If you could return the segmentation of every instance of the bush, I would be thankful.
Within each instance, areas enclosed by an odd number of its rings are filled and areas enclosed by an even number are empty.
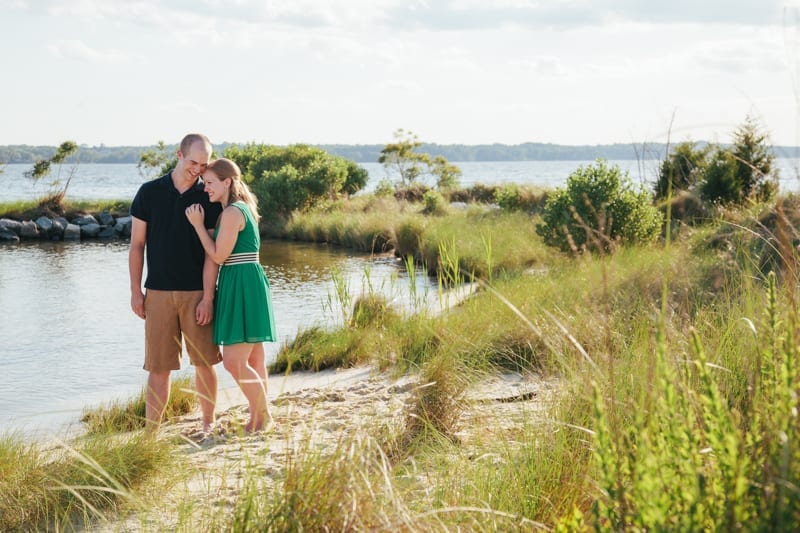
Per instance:
[[[424,204],[423,212],[426,214],[443,214],[445,210],[445,202],[443,196],[437,191],[432,189],[427,191],[423,195],[423,206]]]
[[[501,209],[509,211],[518,210],[520,209],[521,199],[520,189],[518,185],[514,184],[507,184],[495,190],[494,197],[495,202]]]
[[[368,180],[368,173],[356,164],[341,157],[332,155],[319,148],[301,144],[284,147],[250,144],[243,147],[234,145],[227,148],[223,155],[235,161],[241,167],[245,179],[258,199],[261,213],[266,216],[286,215],[297,209],[306,209],[314,206],[324,200],[333,199],[341,195],[350,195],[362,189]]]
[[[700,180],[708,164],[709,147],[695,148],[695,142],[685,142],[675,146],[669,155],[661,164],[655,188],[655,197],[659,199],[666,198],[670,192],[674,197],[682,191],[691,191]]]
[[[374,192],[375,196],[382,197],[386,197],[394,195],[395,190],[390,180],[383,178],[377,185]]]
[[[548,245],[556,247],[565,252],[580,252],[590,248],[600,251],[611,251],[615,243],[630,244],[650,241],[657,237],[662,223],[662,214],[651,204],[649,194],[643,190],[635,190],[627,175],[616,165],[609,167],[606,161],[598,160],[592,165],[579,167],[568,177],[565,189],[559,188],[548,197],[542,215],[543,222],[537,225],[536,230]]]
[[[761,132],[759,127],[753,118],[748,116],[743,124],[735,131],[733,145],[729,148],[717,147],[713,154],[711,163],[706,171],[700,190],[701,197],[708,202],[739,204],[749,200],[767,201],[773,198],[777,191],[778,172],[773,169],[774,155],[771,151],[766,134]]]

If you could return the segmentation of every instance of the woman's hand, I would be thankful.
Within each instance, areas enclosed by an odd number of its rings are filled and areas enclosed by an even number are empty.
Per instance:
[[[185,213],[186,216],[192,226],[196,227],[200,226],[202,228],[204,224],[204,210],[201,204],[193,204],[186,208]]]

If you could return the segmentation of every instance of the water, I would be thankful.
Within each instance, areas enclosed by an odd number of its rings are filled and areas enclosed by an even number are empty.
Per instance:
[[[143,370],[144,323],[131,312],[127,264],[128,242],[115,241],[72,243],[42,242],[0,247],[0,377],[0,434],[12,430],[36,437],[52,435],[77,424],[83,409],[113,400],[126,400],[140,391],[147,375]],[[342,322],[332,279],[334,272],[338,272],[355,295],[366,292],[367,275],[374,288],[402,306],[410,306],[409,278],[398,261],[390,257],[372,257],[318,244],[263,241],[261,260],[271,281],[279,342],[265,344],[269,361],[273,359],[281,344],[293,338],[300,329],[316,324],[327,325]],[[435,297],[436,290],[429,279],[417,275],[417,293]],[[220,387],[235,387],[228,373],[219,367]],[[183,370],[178,375],[194,375],[184,355]]]
[[[491,184],[514,183],[541,186],[551,188],[563,186],[567,178],[579,165],[590,165],[593,161],[500,161],[496,162],[452,162],[462,170],[461,186],[470,186],[476,183]],[[69,185],[67,196],[72,199],[132,199],[144,179],[139,174],[135,164],[84,164],[76,167],[74,176]],[[27,200],[45,195],[51,188],[52,178],[46,178],[35,184],[23,174],[32,167],[25,164],[8,164],[0,176],[0,202],[8,201]],[[628,172],[633,181],[652,188],[660,164],[660,160],[628,160],[608,161]],[[774,162],[779,171],[781,192],[800,192],[800,159],[778,158]],[[371,191],[383,177],[393,179],[379,163],[358,163],[368,171],[370,177],[365,190]],[[60,178],[63,184],[69,176],[71,168],[66,166],[61,169]]]
[[[117,399],[126,399],[140,391],[146,374],[141,369],[143,358],[143,323],[130,311],[127,266],[128,242],[28,243],[0,247],[0,431],[17,430],[36,435],[54,433],[67,424],[75,424],[84,408]],[[272,282],[279,335],[282,341],[290,340],[301,329],[317,323],[328,324],[340,316],[338,307],[328,302],[335,291],[330,277],[339,270],[353,293],[364,292],[364,272],[369,269],[372,284],[403,305],[409,305],[408,277],[392,258],[372,258],[327,246],[269,241],[263,248],[262,261]],[[461,185],[515,183],[552,187],[562,186],[573,170],[592,161],[522,161],[514,162],[455,162],[463,171]],[[89,164],[77,166],[67,197],[74,199],[131,199],[143,181],[134,164]],[[22,175],[31,165],[6,165],[0,177],[0,202],[31,199],[47,193],[48,182],[35,184]],[[634,181],[650,186],[659,164],[656,160],[610,161],[628,172]],[[776,159],[782,192],[799,192],[798,159]],[[366,190],[372,189],[387,173],[378,163],[363,163],[371,177]],[[426,277],[416,276],[420,292],[436,293]],[[235,386],[225,371],[220,371],[221,386]],[[280,344],[267,344],[268,356],[273,357]],[[69,169],[62,169],[61,179],[67,179]]]

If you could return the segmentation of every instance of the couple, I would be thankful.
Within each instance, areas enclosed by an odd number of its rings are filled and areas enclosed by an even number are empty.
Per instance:
[[[148,373],[146,396],[146,424],[154,432],[159,426],[169,398],[171,370],[179,370],[184,341],[192,365],[196,368],[195,380],[203,418],[203,433],[210,433],[213,429],[217,391],[217,375],[213,365],[221,361],[239,385],[249,404],[250,419],[245,427],[247,433],[262,431],[272,422],[267,403],[267,375],[263,342],[276,340],[269,283],[259,261],[260,242],[256,199],[242,180],[239,166],[227,159],[211,160],[212,146],[208,138],[200,134],[188,134],[177,149],[178,163],[172,172],[141,186],[131,205],[132,225],[129,265],[131,289],[131,306],[135,314],[145,320],[145,369]],[[146,256],[147,277],[142,290],[142,280]]]

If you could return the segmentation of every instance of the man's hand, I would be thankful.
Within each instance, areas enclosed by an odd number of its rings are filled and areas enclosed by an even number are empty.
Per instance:
[[[144,294],[140,291],[133,291],[131,297],[131,307],[134,313],[141,318],[145,320],[144,299]]]
[[[213,318],[213,300],[203,298],[198,304],[196,310],[196,317],[198,325],[206,325],[210,324]]]

